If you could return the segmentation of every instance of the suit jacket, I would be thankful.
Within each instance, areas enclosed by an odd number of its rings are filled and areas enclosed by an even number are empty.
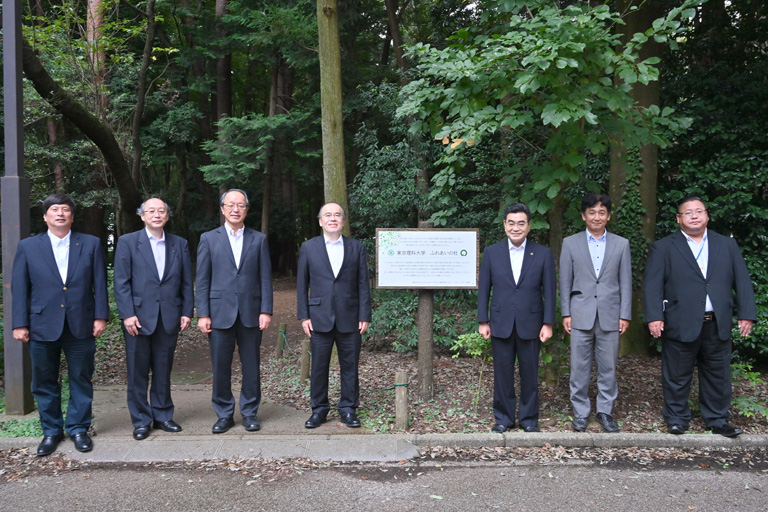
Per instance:
[[[549,248],[527,240],[519,281],[515,282],[512,270],[507,239],[486,248],[481,262],[478,290],[478,322],[490,322],[492,336],[500,338],[508,338],[515,327],[519,337],[525,339],[537,339],[543,323],[554,324],[556,313],[556,275],[553,257]],[[493,295],[490,305],[490,321],[489,318],[489,300],[492,289]]]
[[[136,315],[142,327],[139,331],[139,335],[150,335],[156,331],[159,315],[162,319],[164,331],[173,335],[180,331],[180,316],[192,317],[194,313],[194,302],[191,260],[187,240],[165,232],[165,265],[162,280],[158,274],[156,264],[146,229],[124,235],[119,239],[115,253],[114,266],[114,292],[120,318],[124,319]]]
[[[619,331],[619,319],[631,320],[632,302],[632,273],[630,249],[628,240],[612,233],[607,233],[604,259],[601,266],[599,277],[595,275],[594,267],[588,245],[587,236],[583,231],[564,239],[560,259],[560,290],[561,312],[563,317],[571,316],[572,327],[581,330],[589,330],[594,326],[596,314],[600,322],[600,328],[605,331]]]
[[[707,230],[709,255],[706,278],[702,273],[682,232],[678,231],[654,243],[651,248],[644,279],[644,309],[647,322],[664,320],[664,337],[683,342],[695,341],[701,332],[705,310],[706,295],[709,294],[717,322],[719,339],[730,340],[733,322],[734,294],[738,319],[757,320],[757,315],[752,284],[746,265],[735,239]]]
[[[313,329],[318,332],[329,332],[336,326],[339,332],[346,333],[357,332],[361,321],[371,322],[372,314],[367,255],[364,245],[355,239],[342,237],[344,248],[343,261],[337,277],[334,277],[323,236],[317,236],[303,243],[299,253],[297,277],[297,315],[300,320],[311,318]]]
[[[79,339],[92,337],[94,319],[109,319],[106,266],[104,254],[99,238],[71,231],[67,275],[64,283],[61,278],[47,232],[22,240],[18,245],[12,272],[13,315],[12,328],[29,327],[31,341],[55,341],[62,336],[65,319],[72,334]]]
[[[196,297],[198,317],[211,317],[212,329],[226,329],[233,326],[239,313],[242,323],[247,327],[258,327],[260,313],[272,314],[273,300],[273,292],[271,276],[271,264],[267,239],[264,234],[250,228],[244,228],[243,243],[239,268],[235,265],[235,261],[225,226],[221,226],[202,235],[198,246],[197,259]]]

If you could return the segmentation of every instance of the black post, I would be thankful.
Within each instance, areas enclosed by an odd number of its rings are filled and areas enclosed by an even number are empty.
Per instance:
[[[22,40],[21,23],[21,0],[6,0],[3,4],[3,52],[5,141],[5,176],[0,180],[2,207],[2,248],[5,384],[6,392],[6,414],[17,415],[26,414],[34,410],[34,402],[31,392],[31,367],[27,345],[12,338],[12,304],[11,285],[12,267],[18,242],[29,235],[30,229],[29,214],[29,180],[24,178],[23,127],[23,98],[21,44]]]

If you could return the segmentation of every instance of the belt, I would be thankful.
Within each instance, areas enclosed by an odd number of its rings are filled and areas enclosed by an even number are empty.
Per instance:
[[[714,312],[710,312],[705,312],[703,321],[706,322],[711,322],[715,320]]]

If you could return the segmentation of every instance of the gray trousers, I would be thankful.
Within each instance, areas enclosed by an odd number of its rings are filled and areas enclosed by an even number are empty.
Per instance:
[[[570,386],[574,416],[585,418],[589,416],[591,409],[589,395],[593,356],[597,367],[597,386],[596,413],[612,414],[613,405],[618,395],[618,386],[616,376],[616,369],[619,341],[618,320],[614,331],[605,331],[600,328],[599,322],[596,315],[594,326],[589,330],[572,329],[570,347],[571,363]]]

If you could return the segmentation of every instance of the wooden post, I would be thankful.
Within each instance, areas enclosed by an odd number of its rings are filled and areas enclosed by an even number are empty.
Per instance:
[[[279,327],[275,349],[275,353],[274,354],[276,359],[282,359],[286,343],[286,336],[287,324],[281,323]]]
[[[406,372],[398,371],[395,375],[396,415],[396,423],[395,425],[398,430],[407,430],[409,425],[408,408],[408,390],[407,386],[408,382],[408,376]]]
[[[418,292],[418,309],[417,314],[418,336],[418,374],[419,398],[424,401],[432,400],[433,394],[433,355],[434,351],[433,346],[434,339],[433,328],[434,321],[433,317],[434,307],[434,291],[430,289],[420,289]],[[419,221],[419,228],[431,228],[435,225],[431,222]]]
[[[310,339],[303,339],[301,346],[301,373],[300,377],[302,383],[309,379],[310,371]]]

